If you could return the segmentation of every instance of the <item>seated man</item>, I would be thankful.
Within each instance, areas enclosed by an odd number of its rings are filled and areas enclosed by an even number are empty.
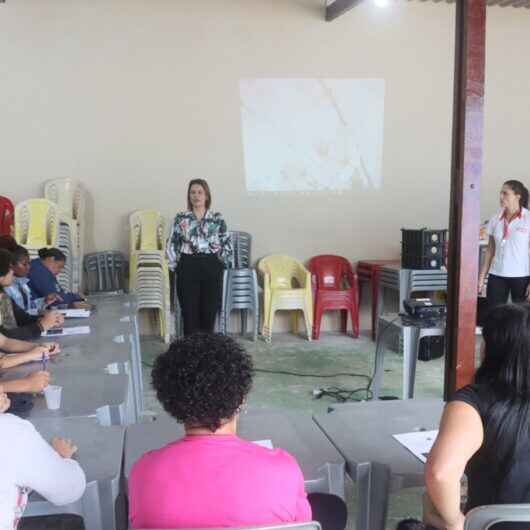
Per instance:
[[[185,426],[185,437],[144,455],[134,464],[129,480],[129,517],[132,528],[171,528],[226,527],[304,522],[312,520],[311,500],[304,491],[304,477],[295,459],[282,449],[268,449],[237,437],[236,432],[239,411],[251,387],[253,373],[252,358],[233,340],[222,335],[195,334],[173,343],[168,352],[158,357],[152,373],[152,381],[159,400],[167,412]],[[339,516],[339,525],[327,525],[337,529],[344,528],[346,517],[345,505],[338,497],[327,495],[316,495],[317,511],[331,500],[331,511]]]

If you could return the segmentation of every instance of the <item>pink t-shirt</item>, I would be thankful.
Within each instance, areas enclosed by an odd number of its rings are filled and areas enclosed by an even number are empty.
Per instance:
[[[185,437],[156,450],[144,454],[133,466],[129,479],[129,517],[132,528],[161,528],[228,527],[310,521],[312,515],[305,491],[303,475],[295,459],[283,450],[265,448],[232,435],[195,435]]]

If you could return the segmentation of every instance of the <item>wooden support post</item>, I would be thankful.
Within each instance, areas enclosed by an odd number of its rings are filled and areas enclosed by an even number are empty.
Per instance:
[[[486,0],[456,0],[456,38],[453,126],[450,207],[448,273],[448,310],[446,339],[447,353],[445,367],[445,382],[444,393],[446,400],[457,389],[472,381],[474,372],[476,309],[478,273],[478,246],[480,215],[479,193],[482,170],[486,18]]]

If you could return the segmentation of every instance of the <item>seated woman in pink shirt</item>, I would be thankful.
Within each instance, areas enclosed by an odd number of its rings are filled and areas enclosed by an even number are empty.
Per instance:
[[[144,454],[133,466],[129,480],[129,517],[132,528],[166,528],[235,527],[241,526],[306,522],[323,510],[331,514],[332,524],[325,525],[323,530],[342,530],[346,522],[346,507],[341,498],[329,495],[305,495],[303,475],[295,459],[282,449],[268,449],[236,436],[238,413],[251,387],[253,367],[251,358],[237,342],[225,336],[200,333],[172,343],[168,352],[158,357],[152,373],[152,380],[158,399],[168,413],[185,426],[186,436],[161,448]],[[314,501],[316,506],[313,515],[311,505]]]

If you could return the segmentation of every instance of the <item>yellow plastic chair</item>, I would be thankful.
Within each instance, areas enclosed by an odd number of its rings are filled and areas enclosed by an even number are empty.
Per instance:
[[[263,324],[262,334],[267,342],[271,341],[273,323],[275,312],[279,310],[292,310],[292,328],[294,333],[298,333],[298,309],[303,312],[308,340],[311,340],[311,334],[313,318],[313,305],[310,272],[304,267],[302,263],[291,257],[282,255],[272,255],[262,259],[258,265],[258,270],[263,277],[264,299]]]
[[[135,289],[137,284],[138,269],[143,265],[148,266],[158,266],[164,269],[164,274],[166,274],[167,262],[165,255],[166,227],[166,221],[159,211],[147,209],[133,212],[129,217],[129,224],[130,228],[129,239],[130,257],[129,261],[130,265],[129,278],[131,291]]]
[[[158,211],[150,209],[139,210],[132,213],[129,218],[130,230],[130,251],[164,251],[166,239],[166,223],[165,219]]]
[[[19,244],[29,249],[37,250],[44,247],[57,247],[59,224],[59,215],[58,206],[54,203],[46,199],[30,199],[17,204],[15,211],[15,238]]]

